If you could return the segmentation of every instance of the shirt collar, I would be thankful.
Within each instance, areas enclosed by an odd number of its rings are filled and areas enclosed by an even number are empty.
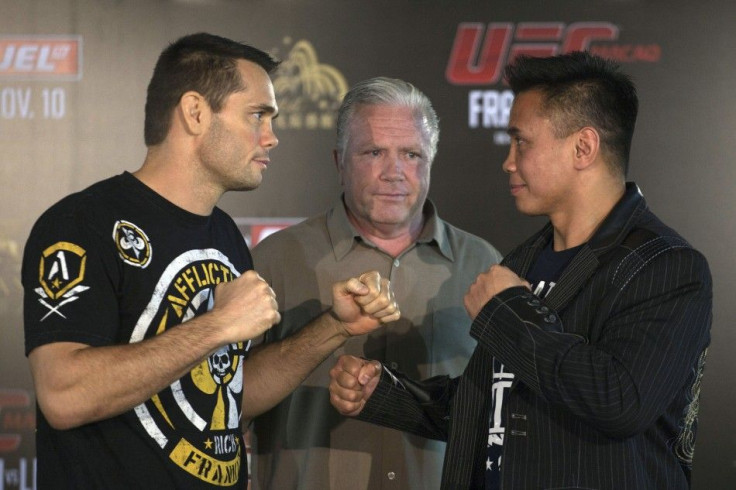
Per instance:
[[[349,220],[343,199],[342,194],[335,202],[327,217],[327,227],[336,260],[342,260],[353,248],[359,240],[372,246],[370,241],[362,237]],[[439,252],[450,261],[454,261],[454,256],[448,236],[446,223],[439,218],[435,206],[431,200],[427,199],[424,204],[423,213],[425,217],[425,224],[417,240],[417,244],[426,244],[436,247]]]

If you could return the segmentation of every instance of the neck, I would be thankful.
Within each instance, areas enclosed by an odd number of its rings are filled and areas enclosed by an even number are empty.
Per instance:
[[[149,148],[145,161],[140,169],[133,173],[134,176],[157,193],[180,208],[195,214],[206,216],[210,214],[222,194],[219,190],[203,185],[202,180],[198,178],[192,170],[195,166],[190,164],[186,156],[178,154],[169,149],[155,148]]]
[[[549,216],[554,229],[554,251],[560,251],[575,247],[589,241],[598,228],[621,198],[625,191],[625,184],[621,183],[603,187],[593,192],[586,193],[573,207],[571,212],[562,212]]]
[[[382,250],[392,257],[396,257],[412,246],[418,238],[424,226],[424,219],[421,213],[407,224],[396,225],[392,224],[380,224],[372,223],[356,218],[350,210],[346,208],[348,219],[363,237],[369,240]]]

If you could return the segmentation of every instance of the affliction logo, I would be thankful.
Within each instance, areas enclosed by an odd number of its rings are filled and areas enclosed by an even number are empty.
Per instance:
[[[250,345],[241,342],[224,346],[192,370],[189,375],[178,380],[148,401],[136,407],[135,412],[146,431],[177,466],[198,479],[222,486],[237,483],[240,470],[242,450],[240,440],[240,399],[242,392],[242,360]],[[191,250],[176,258],[165,270],[154,290],[154,295],[137,323],[130,340],[136,342],[161,333],[170,328],[187,328],[186,322],[196,316],[210,310],[214,303],[214,289],[217,284],[230,281],[240,275],[227,258],[217,250]]]
[[[463,23],[458,26],[445,74],[447,81],[454,85],[473,85],[484,86],[502,84],[503,69],[519,55],[548,56],[582,50],[587,50],[595,54],[622,62],[658,62],[661,57],[661,46],[653,43],[641,44],[619,43],[619,27],[609,22],[580,22],[567,25],[559,22],[525,22],[521,23]],[[496,144],[508,144],[508,136],[505,132],[513,98],[512,92],[507,89],[491,90],[470,90],[468,94],[468,127],[473,128],[487,128],[504,129],[493,134]]]
[[[278,129],[331,129],[335,127],[335,114],[347,89],[347,83],[344,77],[336,68],[319,62],[315,49],[307,40],[299,40],[293,47],[282,63],[273,81],[275,96],[278,101],[281,115],[274,123]],[[290,43],[290,39],[286,38],[285,43]]]
[[[66,304],[75,301],[79,298],[78,294],[87,291],[89,287],[82,285],[85,275],[87,255],[83,248],[75,244],[61,241],[47,248],[43,251],[39,266],[39,282],[41,287],[36,288],[35,291],[40,297],[38,301],[50,311],[41,318],[41,322],[54,313],[63,318],[67,317],[59,310]]]
[[[120,220],[115,223],[112,235],[120,257],[127,263],[141,268],[145,268],[150,263],[152,255],[152,251],[149,239],[143,230],[134,224],[123,220]]]

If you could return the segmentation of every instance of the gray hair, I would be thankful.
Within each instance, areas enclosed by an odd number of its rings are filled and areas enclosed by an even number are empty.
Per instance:
[[[338,111],[337,122],[337,137],[336,148],[339,154],[343,156],[349,137],[349,126],[356,111],[361,105],[382,105],[407,107],[413,109],[421,119],[421,125],[426,129],[429,140],[428,163],[432,163],[436,154],[439,137],[439,122],[436,112],[427,96],[410,83],[398,79],[383,77],[376,77],[356,83],[346,94]]]

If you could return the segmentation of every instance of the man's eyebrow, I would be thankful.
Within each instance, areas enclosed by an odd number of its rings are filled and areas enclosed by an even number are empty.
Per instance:
[[[256,104],[252,107],[263,112],[264,112],[272,114],[277,114],[278,112],[275,106],[268,104]]]
[[[520,129],[514,126],[507,128],[507,134],[511,136],[518,136],[520,133]]]

